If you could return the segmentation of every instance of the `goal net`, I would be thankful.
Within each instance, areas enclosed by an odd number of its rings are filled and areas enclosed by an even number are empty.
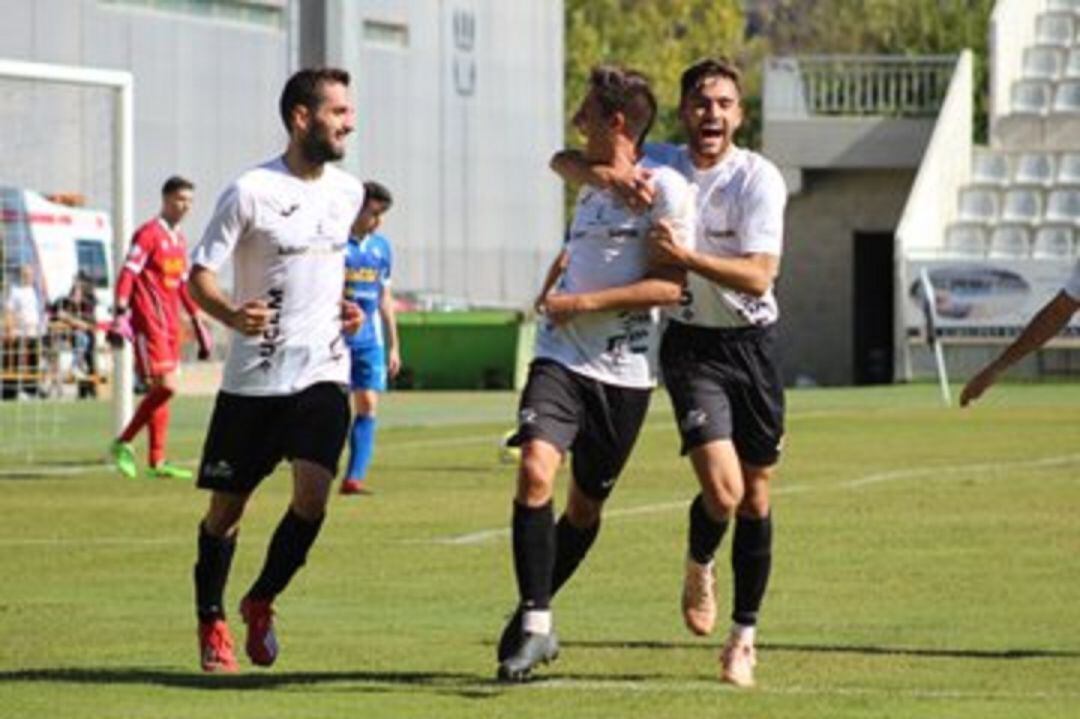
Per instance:
[[[100,420],[105,412],[72,411],[71,401],[95,400],[112,402],[111,425],[120,425],[131,412],[131,349],[114,353],[105,348],[101,326],[108,316],[115,274],[132,226],[132,78],[124,72],[0,60],[0,158],[0,292],[0,462],[37,464],[54,456],[61,443],[92,441],[103,449],[112,430]],[[92,427],[73,426],[83,414]]]

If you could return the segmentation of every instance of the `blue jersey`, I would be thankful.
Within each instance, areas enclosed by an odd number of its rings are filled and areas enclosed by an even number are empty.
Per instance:
[[[379,311],[379,303],[384,287],[391,280],[392,254],[389,240],[381,234],[369,234],[363,238],[350,237],[346,251],[345,270],[345,298],[358,304],[365,313],[365,320],[359,331],[354,335],[347,337],[347,343],[352,348],[367,348],[375,345],[382,346],[384,342],[382,321]]]

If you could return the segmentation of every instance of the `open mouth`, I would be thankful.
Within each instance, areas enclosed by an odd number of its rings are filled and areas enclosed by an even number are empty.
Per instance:
[[[721,126],[710,125],[708,126],[703,126],[700,130],[700,136],[706,140],[719,140],[723,139],[726,133]]]

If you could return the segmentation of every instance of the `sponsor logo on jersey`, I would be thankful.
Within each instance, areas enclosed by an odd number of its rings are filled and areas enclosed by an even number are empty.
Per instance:
[[[284,290],[280,288],[272,288],[269,292],[268,308],[272,311],[267,328],[263,333],[259,343],[259,355],[264,361],[259,365],[265,369],[269,369],[271,359],[276,353],[278,348],[284,341],[280,325],[281,319],[281,312],[284,302]]]
[[[297,211],[300,207],[299,203],[293,203],[287,207],[279,210],[279,214],[283,217],[288,217]]]

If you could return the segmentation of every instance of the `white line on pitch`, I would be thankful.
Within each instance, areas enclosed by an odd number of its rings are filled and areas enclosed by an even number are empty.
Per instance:
[[[771,491],[775,495],[841,490],[849,490],[896,481],[904,481],[921,478],[945,479],[944,475],[961,475],[973,472],[999,473],[1012,469],[1023,469],[1062,466],[1080,462],[1080,454],[1072,454],[1025,461],[971,464],[967,465],[945,465],[937,467],[924,467],[868,474],[852,480],[815,486],[807,485],[782,485]],[[509,527],[483,529],[475,532],[433,538],[422,542],[448,545],[469,545],[481,543],[509,535]],[[604,518],[616,518],[686,509],[689,499],[607,511]]]

